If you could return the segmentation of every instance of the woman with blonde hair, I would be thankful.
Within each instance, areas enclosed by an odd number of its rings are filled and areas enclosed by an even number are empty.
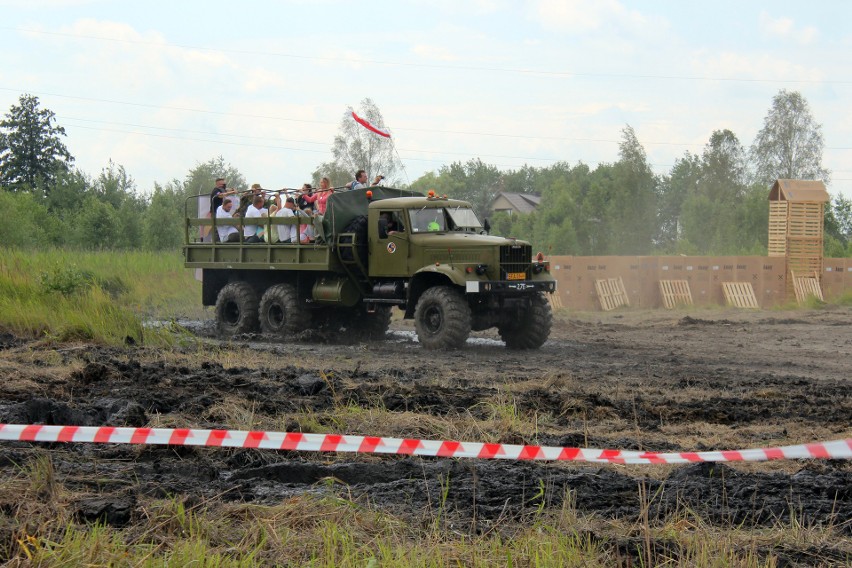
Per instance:
[[[304,196],[305,201],[309,203],[313,203],[320,214],[324,215],[326,211],[327,203],[328,198],[334,193],[334,189],[331,185],[330,179],[327,177],[322,177],[321,179],[319,188],[310,196]]]

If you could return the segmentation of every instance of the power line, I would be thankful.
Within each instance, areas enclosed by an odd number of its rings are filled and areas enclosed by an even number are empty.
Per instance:
[[[206,131],[178,129],[126,123],[95,120],[72,117],[63,117],[68,120],[137,128],[141,128],[181,133],[199,134],[261,141],[265,140],[277,142],[281,141],[317,145],[327,145],[327,142],[318,142],[303,140],[298,140],[264,136],[239,135]],[[527,156],[499,155],[487,154],[476,154],[480,157],[542,161],[558,161],[558,159]],[[463,153],[447,151],[437,151],[418,149],[399,148],[398,151],[428,154],[469,156],[469,153]],[[148,133],[121,130],[103,129],[104,131],[121,132],[132,134],[146,134]],[[202,141],[219,142],[216,140],[203,140],[181,137],[173,137],[171,138]],[[71,124],[76,127],[93,130],[99,130],[95,128]],[[268,147],[260,144],[250,144],[256,147]],[[169,137],[164,135],[158,135],[162,137]]]
[[[269,120],[275,120],[329,125],[336,124],[328,121],[310,120],[267,115],[261,115],[220,111],[214,111],[189,107],[182,107],[132,102],[110,99],[105,99],[41,91],[31,91],[24,89],[0,87],[0,90],[15,92],[26,92],[42,96],[49,96],[69,99],[131,106],[161,110],[173,110],[225,116]],[[392,128],[393,132],[401,131],[462,135],[539,140],[579,142],[619,143],[619,140],[605,139],[540,136],[506,133],[414,128],[402,126]],[[682,146],[689,147],[702,146],[698,143],[666,142],[650,141],[643,143],[649,145]]]
[[[163,134],[106,128],[78,125],[73,124],[74,128],[97,131],[136,135],[167,139],[203,142],[224,145],[304,152],[315,153],[327,153],[328,151],[276,145],[263,144],[196,138]],[[480,153],[476,156],[466,153],[405,149],[399,151],[444,155],[468,156],[472,159],[476,157],[490,157],[531,161],[559,162],[559,159],[516,156],[486,155]],[[446,163],[446,160],[430,158],[420,158],[405,156],[404,160],[438,163]],[[493,164],[502,167],[519,167],[515,164]]]
[[[120,43],[213,52],[228,54],[275,57],[328,62],[353,63],[457,71],[476,71],[548,76],[560,78],[572,78],[576,77],[610,79],[614,78],[647,80],[725,82],[811,84],[820,84],[843,85],[852,84],[852,81],[817,80],[811,79],[780,79],[669,75],[640,74],[595,73],[572,71],[557,71],[542,69],[461,65],[343,57],[308,55],[296,53],[249,50],[240,50],[227,48],[199,46],[193,45],[109,37],[30,29],[7,26],[0,26],[0,30],[4,30],[25,33]]]
[[[172,110],[208,114],[220,116],[229,116],[245,118],[330,125],[339,124],[327,121],[300,119],[278,116],[208,110],[189,107],[184,107],[132,102],[113,99],[105,99],[40,91],[42,92],[0,86],[0,90],[14,92],[26,92],[42,96],[50,96],[54,97],[155,109],[160,110]],[[563,137],[491,132],[415,128],[402,126],[393,128],[391,132],[419,132],[441,134],[463,135],[536,140],[578,142],[620,143],[620,140],[578,137]],[[705,143],[673,142],[643,141],[643,145],[664,146],[704,147]],[[824,150],[852,150],[852,147],[825,147]]]

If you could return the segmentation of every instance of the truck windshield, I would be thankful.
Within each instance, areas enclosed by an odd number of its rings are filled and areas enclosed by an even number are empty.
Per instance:
[[[457,208],[448,208],[447,212],[455,229],[481,229],[482,226],[473,210],[469,208],[455,207]]]
[[[411,220],[412,232],[418,233],[429,232],[440,232],[446,230],[446,225],[445,210],[442,208],[424,208],[411,211]]]

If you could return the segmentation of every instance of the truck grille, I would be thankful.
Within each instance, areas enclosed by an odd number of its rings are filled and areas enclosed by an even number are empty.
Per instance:
[[[524,273],[528,275],[528,271],[530,267],[532,255],[532,249],[531,245],[526,245],[517,244],[513,245],[504,245],[500,247],[500,265],[501,279],[507,279],[509,273],[513,274]]]

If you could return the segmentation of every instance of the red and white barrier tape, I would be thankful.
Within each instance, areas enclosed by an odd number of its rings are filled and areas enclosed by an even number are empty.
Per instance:
[[[0,440],[11,441],[134,444],[229,447],[300,451],[366,453],[495,459],[570,461],[601,463],[640,464],[746,461],[761,461],[783,459],[852,459],[852,439],[777,447],[727,451],[675,452],[666,453],[652,452],[490,443],[482,443],[358,436],[255,431],[114,427],[91,427],[0,424]]]

